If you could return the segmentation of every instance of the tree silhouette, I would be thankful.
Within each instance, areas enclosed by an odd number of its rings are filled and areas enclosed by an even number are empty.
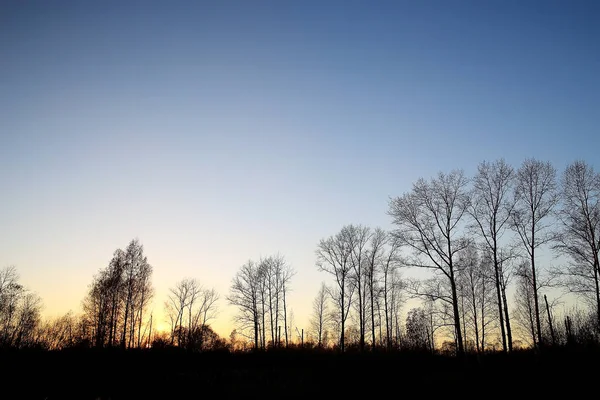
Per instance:
[[[144,312],[152,297],[153,291],[151,282],[152,268],[143,253],[143,246],[135,239],[129,243],[126,251],[117,248],[107,268],[101,270],[94,278],[89,288],[88,294],[83,301],[82,305],[87,323],[92,329],[94,342],[97,347],[114,346],[118,343],[122,348],[133,347],[141,347],[143,342],[142,331]]]
[[[231,305],[238,307],[238,312],[235,318],[235,322],[239,325],[242,330],[251,328],[253,332],[253,339],[255,351],[259,348],[259,340],[260,314],[259,310],[260,300],[260,273],[258,265],[250,259],[240,269],[236,274],[232,281],[229,294],[226,298]]]
[[[0,269],[0,348],[7,347],[28,347],[35,344],[35,331],[40,323],[41,301],[40,297],[27,289],[19,283],[19,276],[14,265]]]
[[[472,227],[477,236],[483,239],[483,246],[491,255],[494,269],[493,280],[496,291],[499,323],[501,332],[503,351],[512,350],[512,336],[508,309],[503,304],[501,286],[502,286],[501,265],[504,261],[501,257],[501,239],[509,226],[511,214],[515,205],[515,199],[511,192],[514,185],[514,169],[501,159],[491,163],[484,161],[479,164],[477,173],[474,179],[471,204],[468,210],[474,222]]]
[[[327,344],[324,340],[325,335],[326,337],[327,328],[330,321],[330,316],[328,306],[328,291],[325,283],[322,283],[318,292],[313,302],[313,309],[310,323],[311,325],[312,332],[317,339],[317,346],[322,347]]]
[[[566,167],[562,177],[561,204],[558,215],[561,223],[561,228],[553,248],[561,254],[567,256],[568,264],[555,272],[561,279],[561,284],[566,287],[572,292],[591,299],[596,305],[597,326],[600,332],[600,183],[600,174],[595,172],[593,168],[584,161],[576,161]]]
[[[543,345],[541,329],[538,293],[539,289],[539,272],[536,268],[536,250],[541,246],[551,241],[553,236],[545,222],[551,215],[558,200],[556,189],[556,172],[553,166],[548,162],[544,162],[533,159],[526,159],[517,172],[517,178],[515,190],[515,195],[517,202],[511,213],[513,228],[516,232],[529,258],[531,273],[531,281],[533,292],[534,307],[538,344]]]
[[[345,329],[355,287],[351,274],[353,266],[352,261],[353,247],[352,249],[354,226],[345,226],[335,235],[321,240],[318,245],[316,252],[317,258],[316,264],[318,269],[326,272],[334,276],[336,284],[336,289],[330,292],[338,308],[338,319],[340,327],[340,338],[339,343],[341,351],[344,352],[345,348]]]
[[[406,266],[432,269],[440,273],[447,279],[449,286],[449,298],[452,304],[455,332],[457,340],[459,354],[464,353],[459,310],[459,302],[456,285],[456,274],[455,255],[468,246],[468,239],[458,236],[460,225],[470,201],[466,191],[467,180],[462,171],[455,170],[448,174],[439,173],[437,178],[427,181],[420,179],[414,184],[411,192],[391,200],[388,212],[397,228],[394,234],[404,246],[408,247],[412,252],[412,257],[405,261]]]

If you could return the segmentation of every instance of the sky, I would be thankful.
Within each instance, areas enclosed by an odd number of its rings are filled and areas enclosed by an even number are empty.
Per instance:
[[[218,334],[229,336],[234,309],[225,302],[233,276],[247,260],[281,253],[296,271],[289,300],[296,327],[307,328],[311,305],[322,281],[330,279],[315,267],[317,243],[350,223],[392,228],[387,210],[389,198],[409,191],[414,181],[459,168],[472,175],[480,161],[502,158],[515,167],[528,157],[550,161],[560,171],[576,158],[597,163],[600,140],[600,2],[594,1],[351,1],[43,1],[12,0],[0,2],[0,267],[15,265],[24,284],[43,298],[45,316],[58,316],[70,310],[77,312],[95,273],[108,265],[114,251],[138,237],[154,270],[155,314],[159,316],[169,287],[189,276],[221,293],[220,315],[212,324]]]

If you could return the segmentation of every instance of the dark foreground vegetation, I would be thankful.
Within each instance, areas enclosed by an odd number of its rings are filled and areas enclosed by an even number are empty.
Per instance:
[[[413,352],[345,352],[296,349],[252,352],[217,351],[193,353],[177,348],[155,349],[69,349],[54,351],[29,349],[5,350],[0,353],[3,398],[26,399],[106,399],[157,398],[165,399],[236,398],[324,398],[387,396],[397,398],[429,398],[440,395],[451,398],[495,398],[507,396],[547,396],[551,398],[595,392],[600,354],[599,348],[575,348],[559,347],[541,351],[523,350],[507,354],[495,353],[456,357]]]

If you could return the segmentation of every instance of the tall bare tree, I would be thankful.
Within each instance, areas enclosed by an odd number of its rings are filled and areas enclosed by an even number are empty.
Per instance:
[[[289,342],[291,335],[290,328],[292,325],[292,315],[288,319],[288,314],[287,295],[291,290],[291,280],[295,274],[295,271],[290,264],[284,262],[283,264],[279,264],[281,271],[281,289],[283,310],[284,328],[285,336],[285,340],[286,348],[289,344]]]
[[[97,347],[119,345],[123,347],[141,347],[144,340],[144,313],[153,295],[153,289],[151,281],[152,268],[143,252],[143,247],[137,239],[133,239],[129,244],[126,250],[117,249],[107,267],[99,271],[94,277],[87,294],[83,301],[84,319],[93,332],[93,342]]]
[[[490,316],[491,307],[493,300],[491,287],[493,283],[493,265],[484,257],[480,257],[479,253],[473,244],[460,253],[457,263],[461,266],[458,278],[459,284],[461,288],[461,296],[464,296],[464,303],[463,311],[466,316],[463,320],[463,326],[468,323],[474,336],[475,348],[478,352],[482,352],[485,348],[487,328],[493,320]]]
[[[269,312],[271,321],[272,341],[276,347],[281,345],[281,328],[280,323],[283,318],[285,331],[287,331],[288,320],[287,315],[287,298],[284,307],[283,295],[284,289],[288,289],[289,281],[294,273],[283,256],[279,254],[267,257],[269,276]]]
[[[313,302],[312,316],[310,322],[312,333],[317,339],[317,346],[320,347],[327,346],[323,339],[326,333],[330,318],[328,303],[328,291],[325,283],[322,283],[318,292]]]
[[[531,271],[531,282],[533,291],[535,318],[539,345],[543,344],[541,328],[538,294],[539,288],[539,269],[536,264],[536,250],[552,240],[553,235],[549,228],[547,221],[552,214],[558,200],[556,184],[556,171],[550,163],[532,159],[528,159],[523,162],[516,175],[515,197],[517,201],[515,207],[511,213],[511,220],[512,226],[520,239],[529,259]]]
[[[124,296],[124,289],[125,253],[122,249],[118,249],[113,253],[113,257],[107,269],[103,275],[103,287],[106,292],[108,304],[109,319],[108,324],[109,330],[108,345],[113,346],[117,343],[118,327],[123,306]]]
[[[379,268],[385,255],[385,246],[388,240],[388,235],[382,228],[376,228],[369,237],[369,246],[366,253],[367,267],[366,273],[367,283],[367,287],[370,303],[371,331],[372,349],[375,350],[376,344],[376,331],[375,318],[377,311],[375,307],[377,296],[380,291],[377,286],[378,275],[380,271]]]
[[[126,294],[125,278],[126,254],[123,250],[117,249],[107,267],[100,270],[93,280],[89,287],[89,292],[83,301],[84,317],[93,332],[93,342],[96,347],[122,345],[123,331],[127,328],[124,323],[123,318]],[[138,285],[133,279],[132,284]]]
[[[458,297],[456,287],[456,274],[455,255],[467,246],[468,240],[459,236],[462,221],[470,201],[466,190],[468,181],[461,170],[454,170],[449,174],[439,173],[437,177],[429,181],[420,178],[413,186],[412,191],[391,200],[388,213],[393,219],[393,223],[399,228],[393,233],[403,244],[412,250],[412,257],[406,260],[406,266],[432,269],[447,279],[452,303],[455,333],[457,341],[459,354],[463,354],[464,350],[461,329]]]
[[[192,311],[193,321],[191,325],[192,332],[199,331],[198,345],[200,350],[202,350],[205,344],[206,333],[210,331],[208,322],[216,317],[219,310],[217,303],[220,297],[217,291],[213,288],[209,289],[203,287],[200,291],[199,297],[195,303],[197,304],[195,311]]]
[[[357,293],[357,297],[356,308],[358,316],[359,330],[359,347],[361,351],[364,350],[365,344],[367,301],[367,295],[369,260],[367,247],[372,235],[371,228],[360,225],[347,225],[347,232],[348,244],[351,250],[350,255],[350,261],[352,269],[352,281],[355,286]]]
[[[501,159],[491,163],[484,161],[479,164],[477,173],[473,181],[472,198],[471,205],[468,210],[473,220],[472,228],[482,240],[484,248],[491,253],[494,269],[494,284],[496,291],[499,323],[501,331],[503,351],[512,350],[512,336],[508,310],[503,313],[503,303],[501,293],[501,283],[503,278],[500,274],[500,266],[503,261],[500,257],[501,239],[509,226],[511,213],[515,205],[515,197],[511,195],[514,184],[514,169]]]
[[[380,264],[379,268],[381,272],[382,286],[382,292],[384,308],[386,332],[386,346],[390,349],[392,345],[392,340],[396,318],[394,318],[395,310],[398,309],[397,304],[400,299],[399,291],[401,288],[401,282],[397,272],[400,261],[399,252],[400,254],[400,241],[391,235],[386,234],[387,244],[379,260]]]
[[[260,342],[260,335],[259,331],[260,325],[260,303],[261,299],[260,292],[260,274],[258,264],[249,259],[240,269],[236,274],[232,281],[229,294],[226,298],[231,305],[238,307],[238,312],[235,317],[235,321],[239,326],[242,332],[248,329],[252,329],[253,335],[254,350],[258,350]]]
[[[523,336],[531,338],[531,342],[535,348],[538,338],[536,326],[534,293],[533,289],[531,269],[527,260],[519,265],[516,272],[517,279],[515,292],[516,320],[522,332],[528,332]]]
[[[135,320],[137,323],[137,347],[141,349],[144,338],[144,331],[142,329],[146,309],[150,302],[154,294],[154,289],[151,282],[152,266],[146,262],[143,262],[140,266],[137,279],[135,302]]]
[[[190,299],[190,294],[196,290],[195,281],[188,279],[183,279],[175,284],[175,286],[169,289],[169,293],[165,302],[165,312],[170,322],[171,328],[170,337],[171,341],[171,345],[175,344],[175,339],[177,339],[177,345],[182,346],[184,339],[183,335],[185,310],[188,306]]]
[[[600,331],[600,263],[599,259],[600,249],[600,174],[595,172],[592,166],[583,161],[576,161],[566,167],[562,177],[561,192],[561,206],[558,214],[561,222],[561,229],[553,248],[567,257],[568,264],[558,271],[562,284],[572,292],[586,297],[595,302],[597,325]]]
[[[330,291],[338,309],[338,319],[340,326],[340,338],[339,343],[341,351],[344,352],[345,346],[345,325],[348,316],[354,290],[354,286],[351,278],[352,268],[351,258],[352,254],[351,240],[352,230],[351,226],[344,226],[338,233],[325,239],[321,239],[316,250],[317,259],[316,264],[317,268],[330,274],[334,277],[337,289]]]

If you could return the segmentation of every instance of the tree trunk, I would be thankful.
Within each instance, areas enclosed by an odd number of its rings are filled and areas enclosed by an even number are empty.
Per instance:
[[[255,344],[254,345],[254,349],[258,351],[259,341],[259,320],[257,308],[255,305],[254,314],[254,339]]]
[[[151,314],[150,320],[150,324],[148,340],[147,339],[148,346],[147,346],[148,348],[152,346],[152,329],[153,315]]]
[[[474,285],[472,283],[471,288],[471,293],[473,309],[473,314],[475,337],[476,349],[477,353],[481,352],[480,348],[479,335],[479,329],[478,316],[477,309],[476,294],[474,289]]]
[[[549,325],[550,329],[551,337],[553,345],[556,345],[556,339],[552,321],[551,315],[546,295],[544,295],[544,298],[547,312]]]
[[[122,342],[121,344],[122,348],[126,348],[127,331],[128,327],[127,325],[128,321],[129,311],[129,304],[130,302],[129,295],[125,306],[125,312],[123,326],[122,338]]]
[[[597,303],[597,328],[600,333],[600,283],[599,281],[600,267],[597,254],[595,255],[594,270],[594,271],[595,294]]]
[[[269,308],[269,317],[270,321],[271,339],[272,345],[274,348],[275,344],[275,325],[273,319],[274,314],[273,311],[272,290],[271,278],[270,280],[269,278],[268,284],[268,288]]]
[[[461,330],[460,315],[458,303],[458,299],[456,287],[456,283],[454,273],[452,255],[451,245],[450,240],[450,232],[447,232],[446,236],[448,241],[447,244],[447,249],[449,257],[449,261],[448,265],[449,269],[449,277],[451,286],[454,320],[454,325],[456,337],[458,344],[458,355],[461,356],[464,354],[464,350]],[[448,222],[448,226],[450,225]]]
[[[509,351],[512,352],[513,348],[512,338],[512,334],[509,316],[508,306],[507,302],[506,289],[505,285],[502,285],[501,290],[502,288],[502,293],[503,305],[505,316],[506,328],[508,347]]]
[[[503,350],[505,352],[507,352],[507,348],[506,335],[504,321],[502,302],[501,285],[501,278],[499,268],[499,263],[497,257],[497,248],[494,239],[493,259],[494,257],[495,282],[497,298],[498,311],[499,319],[499,323],[501,330],[501,334]]]
[[[344,342],[345,336],[344,334],[345,328],[345,283],[346,282],[342,281],[341,290],[341,324],[340,343],[340,347],[342,354],[344,351]]]
[[[372,350],[374,351],[376,347],[375,326],[375,312],[374,303],[373,282],[373,273],[371,273],[370,280],[370,291],[371,311],[372,333]]]
[[[452,266],[450,266],[450,276],[452,295],[453,304],[454,324],[455,331],[458,347],[458,355],[461,356],[464,354],[464,350],[462,338],[460,318],[460,314],[458,304],[457,292],[456,287],[454,276],[454,272]]]
[[[145,292],[142,288],[142,296],[140,302],[139,318],[138,325],[138,348],[142,347],[141,346],[141,342],[142,338],[141,331],[143,315],[144,299]]]
[[[534,299],[534,306],[536,326],[537,330],[538,344],[541,347],[543,344],[539,311],[538,291],[536,274],[535,267],[535,226],[536,225],[532,224],[532,232],[531,241],[532,245],[530,248],[532,275],[532,280]],[[532,211],[532,215],[535,216],[533,209]]]
[[[266,345],[265,340],[266,342],[266,336],[265,311],[265,307],[264,290],[264,286],[263,288],[261,297],[262,307],[262,348],[265,349]]]
[[[388,301],[387,275],[387,270],[384,274],[384,307],[385,311],[386,331],[386,345],[388,349],[391,349],[391,330],[390,323],[391,323],[389,314],[388,313],[388,306],[389,308]]]
[[[358,291],[359,307],[359,345],[360,351],[363,351],[365,342],[364,333],[364,306],[363,302],[360,278],[359,276],[357,286]]]
[[[284,331],[285,337],[286,349],[288,346],[288,336],[287,317],[287,313],[286,294],[286,290],[284,285],[283,290],[283,301],[284,321]]]
[[[465,351],[469,351],[468,346],[466,323],[465,312],[466,312],[464,304],[464,295],[462,292],[462,285],[461,287],[461,304],[462,316],[463,334],[463,338],[465,349]]]

